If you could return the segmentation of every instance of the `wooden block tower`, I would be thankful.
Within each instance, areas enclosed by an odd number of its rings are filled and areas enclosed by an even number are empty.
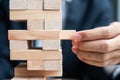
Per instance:
[[[10,0],[10,20],[17,21],[27,21],[27,30],[10,30],[8,31],[8,35],[10,42],[10,59],[13,60],[25,60],[28,62],[26,63],[22,63],[16,67],[14,72],[15,76],[13,79],[14,80],[44,80],[47,78],[45,77],[54,76],[61,76],[62,74],[62,51],[60,45],[60,40],[63,39],[71,39],[71,37],[74,33],[76,31],[72,30],[62,30],[62,15],[61,4],[62,0]],[[31,48],[32,39],[33,40],[42,40],[43,42],[43,44],[42,48]]]

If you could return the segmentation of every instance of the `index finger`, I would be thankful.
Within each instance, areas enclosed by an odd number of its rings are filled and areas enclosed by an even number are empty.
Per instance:
[[[115,23],[116,25],[111,24],[111,25],[107,27],[108,26],[104,27],[101,27],[89,30],[86,30],[77,32],[77,34],[80,34],[82,38],[81,39],[82,41],[91,40],[105,39],[113,38],[114,37],[120,34],[120,23]]]

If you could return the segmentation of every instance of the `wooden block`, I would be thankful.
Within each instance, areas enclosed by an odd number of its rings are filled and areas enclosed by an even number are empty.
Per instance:
[[[25,10],[26,8],[26,0],[10,0],[10,9],[13,10]]]
[[[52,39],[59,39],[59,31],[51,30],[52,31],[48,30],[28,30],[30,31],[24,30],[9,30],[9,40],[15,40],[13,39],[18,40],[38,40],[49,39],[47,40]]]
[[[53,71],[62,70],[62,60],[28,60],[27,63],[27,70],[44,70]]]
[[[27,0],[27,9],[37,9],[42,10],[43,8],[43,0]]]
[[[55,51],[49,51],[35,50],[11,50],[10,52],[10,56],[11,60],[61,60],[62,59],[62,55],[61,50]]]
[[[44,60],[28,60],[27,63],[27,70],[44,70]]]
[[[30,71],[32,70],[27,70],[27,65],[20,65],[16,67],[14,71],[16,72],[14,72],[16,77],[29,77],[29,76],[33,77],[37,77],[42,76],[40,77],[47,76],[45,77],[54,76],[61,76],[62,75],[62,71],[61,70],[57,71],[45,71],[47,70],[43,71],[45,70],[39,70],[41,71],[35,70],[37,71],[34,70]]]
[[[29,77],[13,77],[15,78],[11,79],[12,80],[29,80]]]
[[[58,30],[62,29],[62,20],[61,19],[59,20],[45,19],[45,30]],[[59,50],[60,48],[60,41],[58,40],[43,40],[43,50]],[[53,46],[53,44],[54,44],[54,45]]]
[[[27,23],[27,29],[30,30],[43,30],[44,28],[44,20],[42,19],[40,20],[37,19],[33,20],[28,20]],[[33,1],[34,1],[35,0],[33,0]]]
[[[9,40],[52,40],[67,39],[71,39],[73,35],[75,32],[75,30],[9,30],[8,33]]]
[[[46,80],[46,77],[29,77],[29,80]]]
[[[10,14],[10,20],[21,21],[25,21],[31,19],[46,19],[44,18],[53,19],[61,19],[62,17],[62,13],[59,11],[50,11],[36,10],[28,10],[16,11],[12,11],[11,9]]]
[[[62,19],[56,20],[49,19],[45,19],[45,30],[61,30],[62,28]],[[56,0],[56,1],[57,1],[58,0]]]
[[[44,9],[47,10],[60,10],[61,8],[61,4],[62,6],[61,1],[63,0],[44,0]]]
[[[24,40],[23,41],[21,40],[22,41],[18,40],[10,40],[10,49],[13,50],[27,50],[28,48],[28,42]]]
[[[59,50],[61,48],[60,45],[60,40],[43,40],[43,50]]]
[[[69,39],[72,39],[73,33],[74,35],[76,31],[74,30],[61,30],[60,33],[60,39],[65,39],[63,40],[67,39],[65,40]]]
[[[54,70],[52,71],[57,70],[62,70],[62,60],[48,60],[50,61],[45,61],[44,65],[45,63],[45,70]]]

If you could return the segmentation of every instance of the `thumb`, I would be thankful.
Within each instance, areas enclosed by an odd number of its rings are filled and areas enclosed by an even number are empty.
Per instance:
[[[81,40],[81,35],[80,34],[76,32],[77,33],[73,34],[72,41],[72,45],[77,47],[78,42],[82,41]]]

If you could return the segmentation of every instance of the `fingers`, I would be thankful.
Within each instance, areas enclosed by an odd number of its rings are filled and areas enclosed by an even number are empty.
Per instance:
[[[104,40],[100,40],[90,41],[82,42],[78,42],[78,45],[75,47],[78,47],[78,49],[86,51],[100,52],[104,52],[104,53],[112,51],[118,49],[120,49],[120,43],[119,45],[120,41],[120,35],[112,39]]]
[[[120,62],[120,43],[119,45],[120,41],[120,23],[118,22],[116,22],[111,24],[107,27],[101,27],[89,30],[80,31],[73,35],[72,42],[72,46],[73,44],[72,50],[77,56],[80,60],[88,64],[102,67],[108,65],[112,65],[116,64]]]
[[[88,64],[101,67],[110,65],[114,65],[120,63],[120,53],[119,55],[120,51],[120,50],[116,50],[108,53],[100,53],[92,52],[80,51],[79,49],[77,56],[80,60]]]
[[[78,50],[77,55],[78,56],[88,60],[101,61],[106,61],[111,59],[114,58],[120,57],[120,54],[117,53],[120,53],[120,50],[116,50],[108,53],[104,53],[92,52],[84,51]]]
[[[95,41],[90,41],[78,43],[78,49],[86,51],[101,52],[105,52],[108,51],[108,44],[107,40],[97,40]]]
[[[118,64],[120,60],[120,58],[114,58],[110,60],[106,61],[99,61],[89,60],[79,57],[81,58],[78,57],[80,60],[90,65],[96,66],[100,67],[111,66]]]
[[[106,27],[101,27],[89,30],[86,30],[77,32],[77,34],[80,34],[82,38],[82,41],[92,40],[105,39],[114,37],[118,35],[119,33],[120,35],[120,23],[118,22],[114,23],[113,22],[110,26]]]
[[[108,54],[106,54],[94,52],[83,51],[79,50],[77,55],[80,57],[81,57],[88,60],[101,61],[105,61],[109,59],[111,57],[106,55]]]
[[[74,46],[72,48],[72,52],[75,54],[79,53],[77,51],[79,50]]]

